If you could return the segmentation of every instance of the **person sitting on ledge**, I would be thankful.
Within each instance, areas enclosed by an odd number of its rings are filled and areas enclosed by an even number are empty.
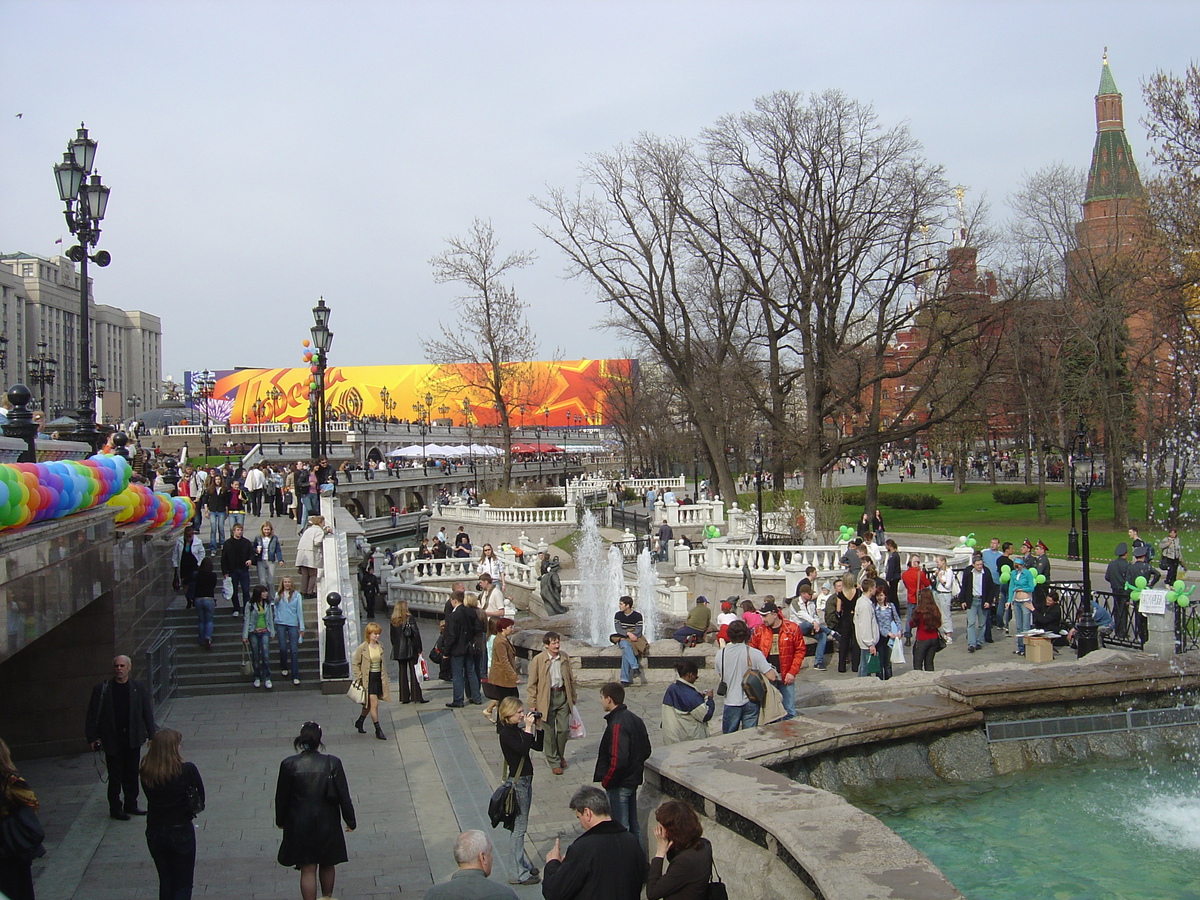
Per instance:
[[[1063,628],[1062,609],[1059,596],[1056,590],[1052,589],[1047,592],[1045,604],[1039,608],[1035,608],[1033,615],[1033,621],[1034,627],[1055,635],[1050,640],[1056,648],[1068,645],[1068,639],[1060,634]]]
[[[696,598],[696,604],[688,615],[685,625],[676,630],[672,637],[684,647],[695,646],[698,641],[702,639],[709,627],[711,621],[708,600],[705,596],[701,595]]]
[[[1114,619],[1112,614],[1105,608],[1093,599],[1092,604],[1092,615],[1101,638],[1111,638],[1114,633]],[[1072,647],[1076,646],[1076,639],[1079,620],[1082,616],[1082,611],[1076,616],[1076,625],[1068,632],[1068,639]]]

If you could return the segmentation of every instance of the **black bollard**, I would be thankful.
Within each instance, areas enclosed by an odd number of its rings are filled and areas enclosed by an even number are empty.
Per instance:
[[[3,434],[7,437],[12,437],[25,441],[27,448],[18,458],[19,463],[37,463],[36,440],[39,426],[34,422],[32,413],[28,408],[28,404],[32,398],[31,390],[23,384],[18,383],[9,388],[7,396],[11,407],[7,414],[7,421],[3,426]]]
[[[322,677],[327,680],[348,679],[350,674],[349,664],[346,653],[345,634],[346,619],[340,607],[343,597],[337,592],[330,592],[327,597],[328,608],[323,620],[325,627],[325,652],[322,667]]]
[[[123,458],[128,462],[131,456],[127,447],[130,437],[123,431],[117,431],[113,436],[111,442],[114,448],[114,454]]]

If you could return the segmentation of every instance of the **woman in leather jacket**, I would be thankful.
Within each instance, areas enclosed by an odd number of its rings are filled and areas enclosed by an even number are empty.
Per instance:
[[[293,743],[297,753],[281,762],[275,798],[276,824],[284,832],[277,858],[280,865],[298,868],[302,900],[316,900],[319,881],[322,896],[332,896],[334,888],[336,865],[348,860],[345,839],[340,826],[343,820],[347,834],[356,828],[356,816],[342,763],[338,757],[320,753],[322,732],[317,723],[305,722]]]

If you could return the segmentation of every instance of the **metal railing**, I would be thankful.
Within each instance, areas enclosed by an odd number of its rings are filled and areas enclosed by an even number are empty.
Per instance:
[[[628,530],[635,534],[645,534],[649,532],[651,519],[649,515],[619,509],[612,506],[609,510],[609,527]]]
[[[1200,649],[1200,607],[1195,603],[1191,603],[1186,607],[1175,606],[1175,640],[1177,653],[1184,653]]]
[[[1119,646],[1139,650],[1143,649],[1147,636],[1147,628],[1132,603],[1117,604],[1111,592],[1092,590],[1092,596],[1096,603],[1113,615],[1113,635],[1104,635],[1103,642],[1106,646]],[[1082,582],[1049,582],[1048,587],[1057,591],[1060,599],[1064,627],[1071,628],[1078,617],[1083,590]]]
[[[156,711],[174,694],[177,686],[177,675],[175,629],[165,628],[146,651],[142,679],[149,692]]]

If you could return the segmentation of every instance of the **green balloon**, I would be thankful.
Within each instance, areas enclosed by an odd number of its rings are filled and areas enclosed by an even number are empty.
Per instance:
[[[1177,605],[1181,607],[1187,607],[1189,604],[1189,598],[1185,596],[1180,596],[1176,601]]]
[[[1011,572],[1011,567],[1008,565],[1003,565],[1000,570],[1002,574]]]
[[[1179,579],[1180,580],[1176,580],[1172,586],[1176,592],[1180,592],[1184,591],[1186,586],[1183,580]]]
[[[1138,576],[1135,580],[1135,584],[1137,588],[1142,589],[1146,589],[1148,582],[1145,576]]]
[[[1036,584],[1044,584],[1046,581],[1046,576],[1043,574],[1038,574],[1035,579]]]
[[[1005,566],[1002,570],[1000,576],[1000,582],[1005,584],[1009,583],[1011,578],[1011,574],[1009,570],[1009,567]]]
[[[1136,589],[1130,593],[1131,601],[1137,602],[1140,600],[1141,590],[1136,590]]]

